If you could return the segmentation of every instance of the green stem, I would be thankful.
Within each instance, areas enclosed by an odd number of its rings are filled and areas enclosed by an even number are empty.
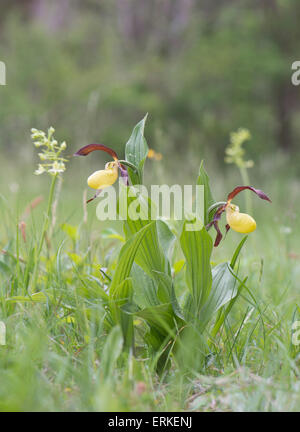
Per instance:
[[[16,227],[16,259],[17,257],[16,270],[18,283],[19,283],[20,277],[20,259],[19,242],[19,224],[17,224]]]
[[[48,199],[47,210],[45,217],[43,226],[36,253],[35,260],[35,264],[34,271],[33,275],[32,292],[35,292],[35,289],[37,280],[37,276],[40,258],[40,256],[42,249],[46,233],[48,229],[51,216],[52,204],[54,195],[55,187],[58,175],[56,173],[53,177],[51,185]]]
[[[50,189],[48,200],[47,211],[40,239],[39,244],[37,251],[37,258],[39,258],[42,248],[44,241],[45,235],[48,228],[51,215],[51,210],[54,194],[55,186],[57,178],[57,174],[56,173],[53,177]]]
[[[243,167],[240,167],[240,172],[244,186],[248,186],[250,185],[250,181],[248,173],[247,168]],[[252,213],[252,199],[250,195],[249,191],[245,191],[246,193],[245,198],[246,208],[246,212],[251,215]]]

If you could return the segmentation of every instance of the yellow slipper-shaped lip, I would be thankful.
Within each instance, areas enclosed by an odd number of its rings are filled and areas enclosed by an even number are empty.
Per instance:
[[[226,209],[226,216],[227,222],[232,229],[237,232],[242,233],[249,233],[253,232],[256,228],[256,221],[249,215],[245,213],[240,213],[239,210],[238,206],[231,204]]]
[[[110,162],[106,165],[104,170],[99,170],[90,175],[87,180],[88,186],[94,189],[102,189],[110,186],[115,183],[118,177],[118,165],[114,162]]]

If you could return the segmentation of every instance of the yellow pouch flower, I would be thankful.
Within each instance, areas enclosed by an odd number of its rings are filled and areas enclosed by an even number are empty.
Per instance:
[[[253,232],[256,228],[256,221],[249,215],[245,213],[240,213],[239,211],[239,207],[235,205],[231,204],[227,206],[226,211],[226,219],[229,226],[235,231],[241,233],[249,233]]]
[[[110,186],[115,183],[118,177],[118,166],[116,162],[111,162],[107,163],[104,170],[99,170],[90,175],[87,180],[88,186],[94,189],[102,189]]]

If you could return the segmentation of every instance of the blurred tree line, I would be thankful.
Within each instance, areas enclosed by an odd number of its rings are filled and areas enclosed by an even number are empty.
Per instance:
[[[0,87],[0,146],[8,152],[23,148],[29,139],[30,127],[45,128],[53,124],[62,136],[75,148],[90,142],[99,142],[122,149],[131,128],[147,111],[151,114],[147,132],[151,146],[167,155],[175,151],[180,154],[187,151],[210,152],[222,162],[230,131],[244,126],[251,131],[253,138],[248,145],[250,156],[255,160],[257,153],[267,154],[278,150],[291,153],[295,160],[300,134],[299,121],[299,89],[291,84],[291,64],[299,58],[300,25],[300,0],[51,0],[2,0],[0,22],[0,59],[7,65],[7,87]]]

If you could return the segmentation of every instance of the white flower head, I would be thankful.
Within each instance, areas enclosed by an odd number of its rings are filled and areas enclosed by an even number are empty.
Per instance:
[[[60,145],[53,135],[55,131],[54,127],[50,127],[47,132],[47,134],[43,131],[33,128],[31,130],[31,137],[33,141],[34,146],[38,148],[42,146],[41,152],[37,154],[42,162],[39,164],[35,174],[38,175],[48,172],[49,174],[54,175],[64,172],[66,168],[65,163],[68,161],[61,156],[62,151],[66,149],[67,146],[64,140]]]
[[[38,168],[39,169],[35,170],[34,174],[37,175],[44,174],[42,173],[46,172],[46,170],[42,164],[40,164],[39,163]]]
[[[65,171],[65,164],[62,162],[54,161],[51,168],[48,171],[49,173],[54,174],[61,173]]]

